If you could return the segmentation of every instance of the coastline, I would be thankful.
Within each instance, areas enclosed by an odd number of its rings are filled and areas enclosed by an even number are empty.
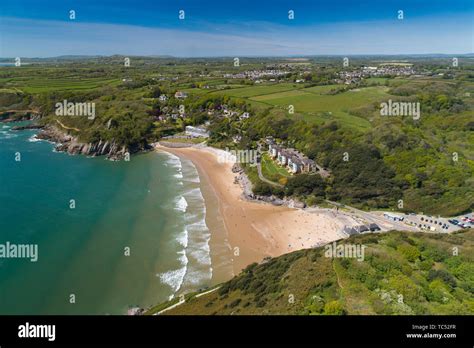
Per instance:
[[[273,257],[294,251],[328,243],[346,237],[341,231],[344,225],[343,221],[337,218],[336,213],[329,209],[317,209],[305,210],[273,205],[260,202],[246,200],[242,196],[243,188],[234,181],[236,174],[231,171],[233,163],[219,163],[217,157],[221,150],[208,147],[196,148],[198,147],[170,148],[158,145],[155,150],[168,152],[179,157],[191,160],[198,170],[207,211],[206,218],[211,234],[211,256],[216,274],[215,283],[228,279],[253,262],[260,262],[266,257]],[[227,258],[232,260],[232,268],[233,274],[229,274],[228,267],[224,272],[219,265]],[[228,244],[223,249],[223,242]],[[220,219],[223,223],[219,224]]]

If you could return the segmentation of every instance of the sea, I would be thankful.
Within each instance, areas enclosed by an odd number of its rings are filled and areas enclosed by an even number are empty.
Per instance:
[[[201,190],[198,172],[191,162],[166,153],[151,152],[132,156],[130,161],[113,162],[100,157],[73,156],[55,151],[52,143],[35,138],[36,130],[12,131],[11,127],[25,123],[0,124],[0,245],[37,245],[38,255],[36,262],[26,258],[0,257],[0,314],[126,314],[130,307],[146,308],[173,298],[181,293],[206,288],[212,284],[213,273],[210,248],[210,232],[206,222],[206,207]]]

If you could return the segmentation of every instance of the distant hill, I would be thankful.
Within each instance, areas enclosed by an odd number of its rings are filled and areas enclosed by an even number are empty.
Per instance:
[[[316,55],[308,55],[258,56],[242,56],[245,57],[255,58],[274,59],[297,58],[316,58],[320,57],[329,58],[335,58],[346,57],[372,59],[376,58],[391,59],[414,58],[412,59],[427,58],[450,58],[454,57],[463,58],[474,58],[474,53],[455,53],[451,54],[437,53],[415,54],[349,54],[351,53],[339,55],[330,54],[326,55],[322,54]],[[183,56],[177,57],[170,55],[145,55],[115,54],[113,55],[66,55],[47,57],[21,57],[30,60],[40,61],[57,60],[78,60],[104,58],[125,57],[130,57],[146,59],[148,58],[171,59],[201,59],[206,58],[210,59],[229,58],[233,58],[233,56],[187,57]],[[0,61],[14,61],[15,57],[0,57]]]
[[[240,275],[223,284],[216,290],[202,296],[188,295],[185,303],[170,310],[163,314],[276,314],[313,315],[342,314],[365,315],[380,314],[384,315],[397,314],[474,314],[474,231],[469,230],[455,235],[422,233],[392,232],[377,234],[358,235],[336,243],[342,245],[365,245],[364,260],[360,261],[354,258],[331,258],[325,256],[327,247],[298,251],[248,266]],[[168,306],[163,304],[149,310],[148,315]]]

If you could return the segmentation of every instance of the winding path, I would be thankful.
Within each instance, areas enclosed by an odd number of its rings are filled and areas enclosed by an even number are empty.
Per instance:
[[[74,130],[78,132],[80,132],[80,129],[74,127],[70,127],[66,126],[60,121],[57,118],[56,121],[62,128],[70,130]]]
[[[259,160],[257,163],[257,167],[258,175],[260,180],[269,184],[273,186],[277,186],[278,187],[283,188],[284,186],[278,183],[272,181],[268,179],[263,176],[261,167],[261,163]]]

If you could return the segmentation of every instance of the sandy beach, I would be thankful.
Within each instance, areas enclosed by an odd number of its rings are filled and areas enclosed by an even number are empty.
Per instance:
[[[207,147],[199,148],[192,147],[182,148],[170,148],[158,146],[156,151],[167,151],[179,157],[186,158],[192,161],[198,170],[203,188],[207,187],[210,189],[202,189],[207,208],[207,216],[206,220],[214,241],[211,245],[216,247],[218,240],[226,239],[228,252],[226,257],[232,258],[233,273],[237,274],[250,263],[261,261],[264,257],[281,255],[293,251],[312,247],[343,238],[345,236],[341,231],[344,226],[345,216],[329,209],[313,209],[307,210],[291,208],[246,200],[242,195],[243,189],[234,180],[237,175],[231,171],[232,163],[219,163],[218,156],[219,150]],[[219,226],[214,222],[216,218],[224,222],[225,231],[218,231],[212,226]],[[217,202],[213,207],[212,201]]]

